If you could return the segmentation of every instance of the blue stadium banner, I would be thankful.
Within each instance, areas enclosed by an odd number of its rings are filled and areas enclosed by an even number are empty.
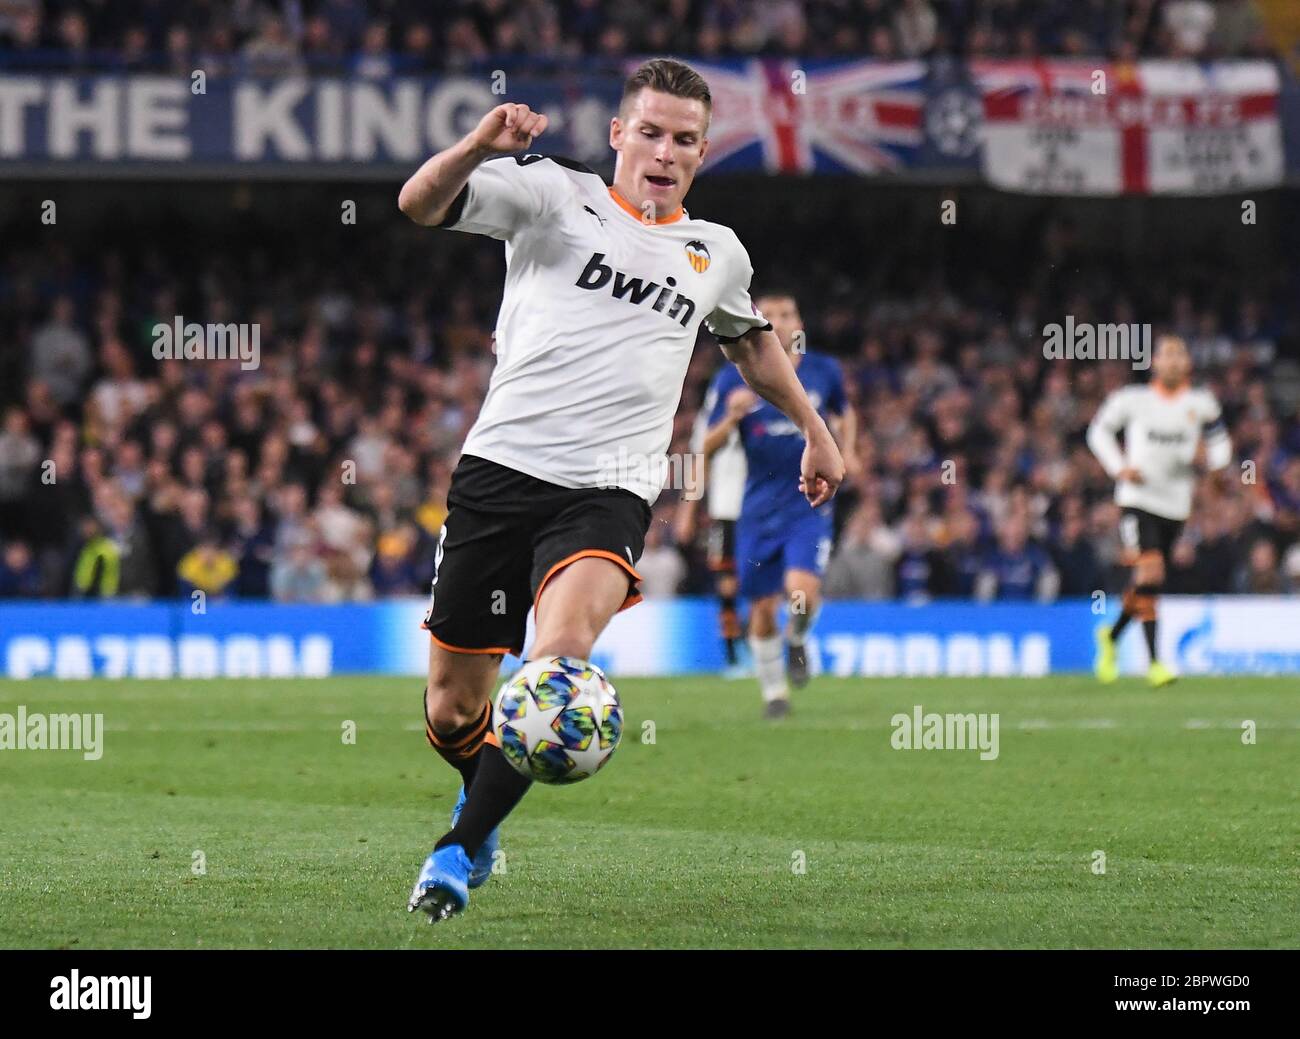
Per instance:
[[[315,677],[348,672],[420,676],[427,666],[428,635],[419,627],[426,602],[420,598],[371,603],[307,606],[208,601],[206,613],[193,614],[188,603],[0,603],[0,677],[108,678]],[[1039,676],[1090,670],[1095,617],[1086,599],[1049,605],[949,602],[912,606],[896,603],[827,602],[808,644],[812,671],[844,677],[931,676]],[[1162,657],[1184,674],[1300,674],[1300,598],[1166,597],[1161,604]],[[718,606],[710,599],[649,600],[615,617],[595,648],[592,659],[615,676],[661,676],[722,671],[725,661],[716,631]],[[1135,634],[1122,648],[1125,671],[1139,674],[1145,667],[1145,651]]]
[[[0,73],[0,169],[12,175],[73,171],[83,175],[127,170],[161,176],[219,173],[390,176],[407,171],[472,128],[488,109],[506,100],[525,102],[550,117],[545,148],[608,172],[613,166],[607,131],[622,89],[619,74],[570,73],[545,77],[524,74],[381,79],[210,77],[48,74]],[[977,168],[979,98],[960,65],[922,62],[797,62],[775,58],[697,64],[709,78],[715,96],[709,165],[721,170],[874,175],[932,167]]]
[[[409,170],[471,129],[488,110],[506,100],[521,101],[550,115],[546,150],[599,164],[609,161],[608,124],[620,94],[618,77],[582,76],[540,80],[511,76],[508,97],[494,92],[491,77],[450,77],[434,79],[210,78],[200,83],[187,78],[146,75],[97,76],[0,74],[0,166],[76,166],[83,175],[106,165],[127,165],[166,176],[206,169],[302,169],[320,173],[335,167],[353,174],[371,168],[391,176],[395,169]]]
[[[112,75],[0,72],[0,171],[9,176],[108,175],[125,172],[151,176],[285,175],[393,178],[471,130],[485,111],[506,100],[524,102],[550,117],[544,151],[566,155],[607,173],[613,168],[607,128],[620,97],[621,75],[611,72],[522,73],[386,78]],[[973,66],[953,60],[803,62],[779,57],[693,63],[708,77],[715,98],[707,166],[723,171],[970,179],[987,163],[989,93],[1028,75],[1035,84],[1062,62],[983,61]],[[1281,133],[1288,171],[1300,172],[1300,90],[1285,78],[1261,133]],[[1215,64],[1217,82],[1233,83],[1248,72],[1277,77],[1271,66],[1259,62]],[[1080,137],[1081,162],[1120,167],[1115,148]],[[1154,63],[1170,81],[1199,83],[1196,64]],[[994,170],[1006,166],[1007,140],[1019,127],[999,125]]]

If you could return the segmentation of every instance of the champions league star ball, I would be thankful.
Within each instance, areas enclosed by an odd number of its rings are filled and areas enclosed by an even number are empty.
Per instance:
[[[505,757],[523,776],[540,782],[556,784],[575,782],[595,774],[610,758],[620,742],[624,717],[617,694],[602,671],[587,661],[572,657],[554,657],[527,662],[501,689],[494,704],[493,725]]]

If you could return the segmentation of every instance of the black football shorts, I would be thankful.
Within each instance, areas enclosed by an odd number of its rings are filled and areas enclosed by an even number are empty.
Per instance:
[[[423,624],[437,644],[456,652],[489,654],[522,653],[528,613],[549,579],[567,564],[585,556],[607,557],[627,571],[629,588],[622,610],[640,601],[635,561],[641,556],[652,511],[642,497],[623,489],[575,489],[561,487],[478,457],[463,455],[451,479],[448,496],[449,510],[440,534],[429,605]]]
[[[1121,542],[1125,550],[1133,557],[1148,551],[1158,551],[1167,563],[1170,553],[1184,526],[1183,521],[1162,517],[1137,508],[1127,507],[1122,510],[1120,524]]]

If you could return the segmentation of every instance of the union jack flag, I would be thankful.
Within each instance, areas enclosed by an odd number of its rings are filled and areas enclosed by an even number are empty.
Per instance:
[[[707,79],[714,101],[706,168],[753,168],[760,160],[765,170],[782,173],[847,172],[866,174],[897,170],[914,162],[923,144],[927,65],[918,61],[855,63],[817,66],[786,59],[753,59],[740,66],[709,65],[693,61],[691,65]]]

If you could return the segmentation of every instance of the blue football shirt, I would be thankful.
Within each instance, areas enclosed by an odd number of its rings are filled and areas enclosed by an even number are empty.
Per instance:
[[[800,467],[805,441],[798,427],[777,408],[760,397],[755,407],[740,421],[739,432],[747,459],[748,471],[741,518],[760,518],[766,523],[780,522],[787,518],[797,519],[807,515],[810,505],[799,488]],[[823,418],[842,415],[846,404],[843,375],[839,362],[829,356],[808,352],[803,355],[796,373],[810,400]],[[725,417],[728,397],[732,391],[746,386],[736,366],[727,363],[715,376],[706,399],[712,405],[708,420],[709,428],[716,426]],[[829,512],[831,502],[822,507]]]

